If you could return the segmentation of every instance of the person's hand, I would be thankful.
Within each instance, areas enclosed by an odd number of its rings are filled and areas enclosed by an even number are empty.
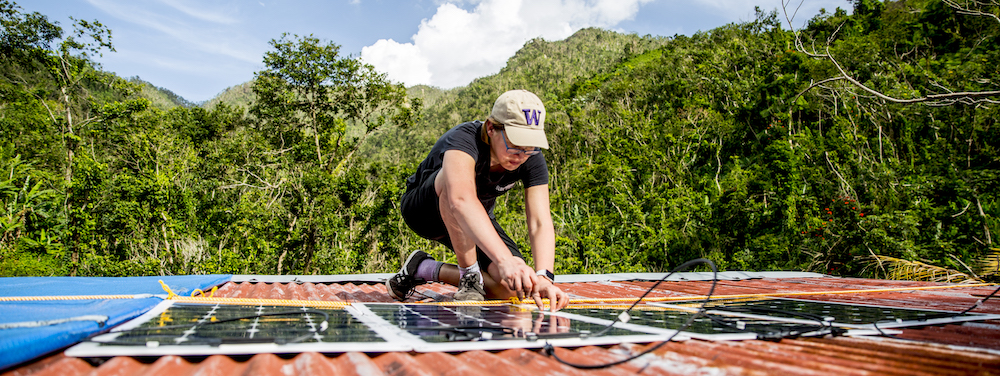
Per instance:
[[[497,263],[499,273],[501,278],[500,283],[515,293],[519,300],[531,295],[537,283],[538,278],[530,267],[527,266],[523,259],[516,257],[510,257]]]
[[[563,309],[569,304],[569,298],[567,294],[557,287],[550,281],[546,278],[537,278],[537,283],[533,286],[535,287],[531,292],[535,303],[540,311],[544,310],[542,299],[544,297],[549,299],[550,311],[553,312]]]

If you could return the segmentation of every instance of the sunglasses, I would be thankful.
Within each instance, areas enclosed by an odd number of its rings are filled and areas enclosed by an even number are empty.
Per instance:
[[[512,148],[506,141],[507,137],[504,133],[503,138],[504,144],[508,153],[516,155],[521,154],[529,155],[529,156],[538,154],[540,153],[540,149],[536,147],[529,148],[525,149],[514,147]],[[502,128],[500,131],[503,132]]]

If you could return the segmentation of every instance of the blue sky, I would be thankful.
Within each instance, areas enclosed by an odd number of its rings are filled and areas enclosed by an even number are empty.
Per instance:
[[[19,0],[23,12],[40,12],[67,29],[71,26],[70,15],[78,19],[98,20],[111,28],[116,52],[107,52],[97,59],[105,70],[127,77],[137,76],[195,102],[208,100],[227,88],[251,80],[255,71],[262,70],[262,56],[269,48],[268,42],[284,33],[309,35],[341,45],[341,55],[359,57],[397,82],[450,88],[467,84],[475,78],[495,74],[526,41],[538,37],[551,41],[564,39],[583,27],[598,27],[623,32],[665,36],[688,35],[733,22],[753,20],[755,4],[766,10],[779,9],[782,0],[421,0],[406,1],[367,0]],[[794,23],[798,26],[818,13],[818,9],[852,8],[846,0],[804,0]]]

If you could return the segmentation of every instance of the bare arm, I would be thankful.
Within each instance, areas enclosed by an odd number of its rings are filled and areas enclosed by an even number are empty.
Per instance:
[[[553,223],[551,218],[548,185],[539,185],[526,188],[525,192],[526,212],[526,217],[530,240],[532,247],[532,253],[536,270],[546,269],[554,272],[555,244],[555,239]],[[568,295],[544,278],[538,278],[536,288],[531,292],[539,309],[543,309],[541,297],[548,297],[550,301],[550,310],[554,311],[564,308],[569,302]]]
[[[529,295],[535,285],[537,278],[531,268],[526,265],[523,260],[512,255],[494,228],[485,210],[477,197],[475,183],[475,161],[469,154],[456,150],[445,151],[442,168],[435,181],[435,187],[441,201],[442,215],[448,225],[449,219],[455,220],[453,224],[461,233],[461,238],[467,239],[467,244],[452,234],[452,240],[457,256],[462,257],[461,253],[471,251],[474,258],[474,246],[478,245],[497,265],[500,273],[499,281],[521,297]]]
[[[525,190],[526,212],[526,217],[533,257],[536,270],[545,269],[554,272],[554,250],[555,240],[553,224],[550,212],[548,185],[531,186]]]

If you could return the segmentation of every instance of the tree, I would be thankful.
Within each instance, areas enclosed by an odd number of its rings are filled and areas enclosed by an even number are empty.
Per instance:
[[[926,104],[932,106],[946,106],[958,103],[971,105],[980,104],[1000,104],[1000,90],[988,90],[996,86],[991,84],[992,77],[941,77],[922,70],[919,59],[935,59],[936,50],[933,45],[933,35],[917,33],[912,40],[894,39],[895,35],[881,35],[899,47],[913,47],[912,51],[903,53],[900,76],[889,75],[887,88],[879,89],[871,83],[866,83],[844,65],[830,50],[844,28],[854,28],[866,35],[883,34],[880,26],[865,24],[865,20],[879,20],[882,12],[891,5],[890,11],[900,12],[909,5],[904,1],[894,2],[889,5],[875,0],[855,0],[855,17],[847,19],[845,14],[838,14],[825,18],[821,15],[814,19],[807,32],[824,31],[826,39],[822,52],[814,48],[807,48],[806,43],[814,46],[814,42],[804,42],[802,33],[796,31],[793,24],[794,14],[789,17],[787,7],[790,0],[784,0],[782,4],[787,22],[795,34],[795,49],[813,58],[827,60],[835,69],[838,75],[817,81],[808,86],[802,93],[831,82],[843,80],[882,101],[900,104]],[[920,14],[914,23],[903,25],[923,27],[947,23],[955,29],[954,33],[965,31],[974,34],[971,39],[979,39],[978,43],[996,39],[988,26],[976,25],[974,20],[964,27],[956,24],[949,14],[945,13],[939,3],[933,2],[924,9],[910,12]],[[954,9],[958,14],[989,17],[1000,23],[996,13],[1000,7],[995,1],[987,2],[972,0],[961,1],[943,0],[944,4]],[[973,48],[967,50],[966,59],[972,60],[984,51]],[[832,31],[819,25],[832,21],[840,22]],[[917,49],[926,37],[931,48]],[[957,81],[950,85],[940,81],[950,79]],[[948,35],[952,38],[963,39],[964,35]],[[814,34],[805,38],[813,40],[818,36]]]
[[[302,141],[309,138],[314,159],[310,163],[330,172],[339,162],[353,151],[356,144],[395,116],[406,115],[406,97],[403,85],[392,85],[383,74],[377,73],[373,67],[349,56],[343,57],[339,55],[340,46],[332,43],[323,44],[316,38],[284,35],[281,39],[270,41],[275,50],[267,52],[264,57],[265,70],[257,72],[253,89],[258,99],[250,111],[261,120],[261,130],[272,132],[274,145],[280,150],[305,146]],[[305,155],[296,155],[298,161],[306,161]],[[349,129],[352,124],[356,129]]]
[[[45,16],[38,13],[22,14],[15,2],[7,0],[0,0],[0,50],[0,55],[23,58],[30,53],[48,49],[51,42],[61,36],[62,30],[55,24],[49,21]]]
[[[842,141],[814,144],[829,169],[826,175],[840,186],[837,193],[846,200],[829,198],[831,202],[850,202],[850,209],[867,207],[868,215],[845,223],[834,206],[826,209],[833,226],[809,228],[809,233],[823,240],[829,259],[846,266],[864,256],[878,254],[947,265],[959,269],[962,262],[974,260],[993,244],[992,233],[997,226],[995,208],[997,164],[995,119],[1000,96],[997,84],[1000,74],[996,45],[1000,38],[1000,23],[988,14],[998,11],[994,1],[905,0],[895,1],[856,0],[852,16],[841,10],[816,16],[803,29],[793,29],[795,50],[807,81],[800,81],[800,91],[787,106],[790,136],[803,141],[809,132],[841,133]],[[788,2],[784,2],[788,26],[793,26],[787,11]]]
[[[284,270],[284,261],[290,252],[303,252],[295,260],[301,261],[298,269],[309,271],[318,245],[324,236],[322,232],[338,227],[348,213],[346,208],[353,204],[352,194],[344,191],[345,187],[363,186],[362,182],[344,181],[356,179],[344,174],[350,167],[352,155],[366,138],[390,122],[403,126],[413,120],[416,110],[407,101],[405,88],[400,84],[393,84],[371,66],[349,56],[340,56],[340,47],[333,43],[324,43],[314,37],[283,34],[280,39],[270,41],[274,50],[264,54],[265,70],[257,72],[253,88],[257,100],[250,112],[258,118],[260,131],[270,140],[273,149],[267,153],[277,156],[278,165],[246,167],[243,181],[235,185],[265,190],[281,202],[287,213],[284,219],[288,239],[279,257],[277,271],[280,275]],[[255,184],[246,184],[247,179],[253,180]]]
[[[111,31],[98,21],[73,20],[73,32],[64,36],[63,29],[43,15],[36,13],[22,14],[16,4],[7,0],[0,0],[0,23],[4,27],[0,39],[0,48],[4,53],[4,65],[12,69],[5,69],[4,82],[15,87],[13,91],[33,97],[35,103],[44,108],[58,138],[62,153],[61,168],[67,195],[63,214],[69,217],[69,230],[73,231],[74,198],[69,195],[74,179],[75,156],[82,140],[78,132],[84,127],[98,119],[92,107],[93,101],[88,88],[97,82],[103,82],[118,89],[127,87],[120,78],[100,72],[89,58],[94,55],[101,55],[105,50],[114,51],[111,41]],[[79,250],[71,239],[68,243],[71,253],[72,274],[76,273],[75,265],[79,260]],[[44,72],[48,79],[39,79],[37,72]]]

